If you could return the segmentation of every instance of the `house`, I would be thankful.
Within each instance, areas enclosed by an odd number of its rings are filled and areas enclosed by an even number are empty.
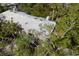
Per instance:
[[[15,22],[15,23],[19,23],[26,33],[28,34],[29,32],[34,34],[35,33],[35,34],[38,33],[39,35],[41,35],[41,36],[48,36],[53,30],[56,24],[56,22],[48,20],[49,17],[46,18],[42,18],[42,17],[36,17],[36,16],[29,15],[27,13],[24,12],[21,12],[21,11],[17,11],[16,10],[14,11],[14,8],[13,11],[12,10],[7,10],[7,11],[5,11],[5,12],[1,13],[0,18],[4,16],[5,17],[4,20],[7,20],[10,21],[13,20],[13,22]],[[48,28],[48,27],[50,27]],[[16,11],[16,12],[15,11]],[[50,29],[49,29],[50,28]],[[36,33],[35,32],[36,32]]]

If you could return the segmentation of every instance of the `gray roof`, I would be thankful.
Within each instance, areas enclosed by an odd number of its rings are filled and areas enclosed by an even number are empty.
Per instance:
[[[6,17],[2,14],[0,14],[0,19],[4,19]]]
[[[3,17],[3,14],[0,14],[0,18]]]

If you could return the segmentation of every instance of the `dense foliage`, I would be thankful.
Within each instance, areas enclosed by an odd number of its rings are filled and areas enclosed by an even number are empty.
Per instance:
[[[0,21],[0,55],[21,55],[19,56],[26,55],[35,55],[40,56],[38,55],[45,56],[52,56],[57,55],[55,56],[68,55],[79,55],[79,4],[19,4],[19,8],[18,6],[19,10],[20,10],[32,15],[41,17],[45,17],[49,15],[51,19],[52,22],[52,20],[56,21],[56,26],[54,30],[49,36],[46,40],[42,41],[44,39],[40,40],[38,40],[40,39],[36,37],[32,34],[31,33],[27,34],[23,32],[21,26],[12,22],[4,21]],[[10,48],[12,48],[8,51],[4,48],[9,45],[11,45]],[[1,5],[0,9],[0,13],[5,7],[2,7]],[[11,44],[16,43],[13,45]]]

